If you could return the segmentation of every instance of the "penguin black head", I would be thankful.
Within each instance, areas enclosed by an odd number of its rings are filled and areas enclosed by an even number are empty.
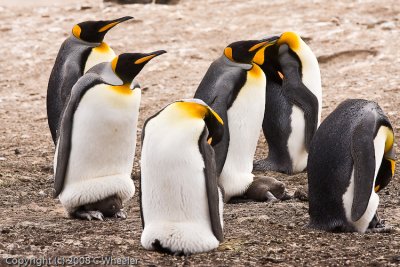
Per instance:
[[[229,59],[234,62],[240,63],[251,64],[255,55],[256,55],[257,51],[266,46],[274,44],[279,37],[275,37],[268,40],[265,39],[261,40],[252,40],[240,41],[232,43],[226,47],[224,51],[224,55]]]
[[[166,53],[165,49],[149,53],[125,53],[118,56],[113,59],[111,63],[112,68],[115,74],[122,80],[124,84],[131,83],[136,76],[149,61],[153,58],[162,54]]]
[[[213,146],[220,142],[223,136],[224,129],[222,120],[218,114],[210,107],[203,101],[199,99],[194,98],[192,99],[184,99],[176,102],[176,104],[180,105],[185,111],[196,117],[201,118],[204,120],[209,132],[209,135],[207,139],[209,144]]]
[[[266,64],[273,67],[273,68],[278,69],[279,67],[278,55],[279,51],[279,47],[277,43],[279,37],[277,36],[271,36],[273,37],[268,37],[262,40],[269,41],[271,45],[267,45],[258,50],[255,55],[252,61],[261,66],[265,64]]]
[[[101,21],[87,21],[79,23],[74,26],[72,30],[72,34],[77,38],[87,42],[94,43],[101,43],[103,40],[106,33],[112,28],[118,24],[125,21],[134,18],[130,16],[126,16],[124,17],[113,20]]]

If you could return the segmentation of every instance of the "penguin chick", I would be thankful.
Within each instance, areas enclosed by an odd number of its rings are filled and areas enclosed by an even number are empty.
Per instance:
[[[149,53],[127,53],[117,56],[110,62],[101,63],[95,66],[79,79],[72,89],[71,94],[62,116],[55,156],[54,166],[55,174],[55,197],[59,197],[60,201],[71,217],[102,219],[103,216],[119,216],[120,211],[118,201],[125,202],[133,196],[135,190],[131,175],[135,153],[136,139],[136,133],[141,95],[141,90],[133,80],[149,60],[166,52],[162,50]],[[115,204],[116,210],[107,208],[110,203]],[[103,215],[102,210],[108,211]]]
[[[97,21],[87,21],[76,24],[72,29],[72,35],[64,41],[60,48],[50,76],[47,91],[47,110],[48,122],[54,144],[56,144],[57,138],[57,132],[59,125],[62,111],[68,100],[72,88],[79,78],[92,67],[98,63],[111,61],[115,56],[114,52],[103,40],[106,33],[119,23],[132,19],[134,17],[126,16],[115,20]]]
[[[377,208],[379,204],[379,197],[377,193],[388,185],[394,174],[395,168],[394,134],[393,129],[387,117],[377,103],[360,99],[350,99],[340,104],[322,123],[311,142],[307,168],[308,174],[308,180],[310,227],[327,231],[340,232],[356,232],[364,233],[368,227],[379,228],[385,227],[377,215]]]

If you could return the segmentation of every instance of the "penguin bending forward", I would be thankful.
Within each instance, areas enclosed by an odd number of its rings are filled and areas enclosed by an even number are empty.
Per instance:
[[[291,32],[284,32],[275,45],[263,49],[258,52],[264,54],[265,60],[261,66],[267,78],[265,112],[263,123],[263,130],[268,146],[268,155],[266,159],[256,161],[253,167],[255,171],[276,171],[288,174],[292,174],[304,171],[306,167],[310,142],[316,131],[321,119],[322,96],[320,72],[317,59],[311,50],[298,34]]]
[[[196,99],[187,99],[174,102],[146,120],[142,134],[141,175],[140,197],[143,232],[141,238],[141,243],[146,249],[175,254],[188,254],[205,252],[217,248],[219,243],[223,241],[223,220],[222,216],[223,208],[222,194],[218,185],[214,152],[211,146],[217,144],[222,137],[224,128],[221,118],[209,107],[203,101]]]
[[[222,56],[212,63],[199,86],[194,97],[201,99],[220,115],[224,123],[224,134],[221,142],[215,145],[216,163],[220,184],[224,190],[224,200],[228,201],[233,197],[246,195],[249,199],[266,200],[271,200],[271,193],[264,189],[270,188],[271,179],[262,179],[255,186],[260,187],[260,190],[254,188],[249,192],[257,192],[257,196],[245,193],[253,181],[254,176],[251,172],[253,167],[253,160],[263,120],[265,105],[265,94],[266,80],[265,75],[259,66],[252,61],[256,52],[266,46],[272,45],[276,41],[277,37],[264,40],[252,40],[235,42],[226,47]],[[257,56],[256,61],[264,60]],[[268,186],[261,186],[264,182]]]
[[[54,161],[55,197],[59,196],[61,203],[71,217],[86,219],[103,219],[103,216],[110,217],[126,217],[122,209],[122,203],[131,198],[135,190],[131,176],[136,144],[136,132],[141,94],[141,90],[133,80],[149,60],[158,55],[165,53],[165,51],[157,51],[148,54],[130,53],[122,54],[114,58],[111,62],[101,63],[95,66],[79,79],[72,89],[71,94],[62,115]]]
[[[68,100],[72,88],[79,78],[87,71],[96,64],[110,61],[116,56],[114,52],[103,40],[106,33],[117,24],[133,18],[129,16],[114,20],[100,21],[88,21],[77,24],[73,27],[71,36],[65,40],[61,46],[51,73],[49,80],[47,92],[47,108],[48,122],[53,141],[56,145],[56,139],[59,122],[64,106]]]
[[[379,106],[374,102],[358,99],[344,101],[326,118],[317,131],[311,143],[307,170],[308,174],[310,227],[327,231],[342,232],[356,231],[363,233],[369,228],[386,228],[377,216],[377,209],[379,202],[378,192],[387,186],[394,174],[395,168],[394,134],[391,124]]]

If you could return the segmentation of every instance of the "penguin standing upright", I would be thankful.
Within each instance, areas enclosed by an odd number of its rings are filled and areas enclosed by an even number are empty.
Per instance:
[[[385,228],[377,215],[377,209],[379,202],[378,192],[388,184],[394,174],[395,168],[394,141],[394,134],[391,124],[379,106],[374,102],[358,99],[344,101],[326,118],[317,131],[311,143],[307,170],[308,174],[310,227],[330,231],[356,231],[362,233],[369,228]]]
[[[111,216],[126,217],[122,209],[122,203],[133,196],[135,189],[131,178],[136,142],[136,132],[141,95],[141,91],[133,80],[149,60],[166,52],[164,51],[157,51],[148,54],[132,53],[122,54],[114,58],[111,62],[101,63],[92,68],[78,80],[71,91],[71,95],[62,114],[56,149],[54,165],[55,189],[55,197],[59,196],[60,201],[70,216],[90,220],[94,218],[102,220],[104,216]]]
[[[142,245],[147,249],[176,254],[187,254],[205,252],[216,248],[223,239],[222,229],[223,225],[222,212],[223,204],[221,191],[218,187],[214,152],[211,146],[217,144],[222,137],[224,128],[221,118],[201,100],[195,99],[187,99],[172,103],[153,116],[146,120],[142,134],[141,177],[140,197],[143,232],[141,238]]]
[[[222,56],[213,62],[199,85],[194,97],[201,99],[220,115],[224,122],[224,135],[221,142],[214,146],[216,157],[217,170],[220,175],[219,181],[224,190],[224,200],[228,201],[231,197],[244,195],[253,181],[254,176],[251,172],[253,165],[253,159],[262,125],[265,106],[265,94],[266,80],[265,75],[259,66],[252,61],[256,52],[264,47],[272,44],[276,41],[277,37],[264,40],[252,40],[235,42],[226,47]],[[271,194],[266,190],[251,190],[251,192],[257,192],[264,195],[264,200],[271,199]],[[266,179],[265,183],[270,183],[271,179]],[[259,55],[255,60],[262,60]],[[248,199],[255,196],[247,195]],[[263,185],[259,182],[255,186]]]
[[[322,96],[320,72],[317,59],[305,42],[295,32],[284,32],[279,38],[276,45],[268,47],[258,52],[264,54],[265,60],[261,66],[267,77],[265,112],[263,124],[263,130],[268,146],[268,158],[256,161],[254,165],[254,171],[276,171],[291,174],[304,171],[307,165],[309,145],[321,119]]]
[[[115,20],[99,21],[86,21],[75,25],[72,30],[72,35],[64,41],[60,48],[49,79],[47,94],[47,108],[48,122],[53,141],[56,145],[56,133],[63,108],[68,100],[72,88],[79,78],[92,67],[98,63],[111,61],[115,56],[114,52],[103,40],[106,33],[116,25],[122,22],[134,18],[129,16],[126,16]]]

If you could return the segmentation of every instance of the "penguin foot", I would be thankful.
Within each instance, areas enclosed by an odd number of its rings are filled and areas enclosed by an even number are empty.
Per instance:
[[[116,218],[125,219],[127,218],[127,215],[124,210],[120,209],[122,210],[120,210],[116,213],[115,213],[114,217]]]
[[[79,210],[74,213],[74,217],[81,219],[82,219],[90,221],[93,219],[95,219],[103,221],[104,219],[104,217],[102,213],[98,211],[85,211]]]
[[[259,171],[263,172],[268,171],[273,171],[288,174],[292,174],[292,172],[291,168],[284,168],[268,159],[261,159],[263,160],[258,160],[253,163],[253,171]]]
[[[284,183],[281,182],[271,177],[256,177],[252,183],[247,190],[246,193],[247,198],[259,201],[274,202],[280,200],[286,200],[292,198],[286,192]]]
[[[383,224],[379,225],[381,226],[375,228],[371,228],[367,229],[366,233],[392,233],[394,231],[394,227],[391,226],[387,226]]]

